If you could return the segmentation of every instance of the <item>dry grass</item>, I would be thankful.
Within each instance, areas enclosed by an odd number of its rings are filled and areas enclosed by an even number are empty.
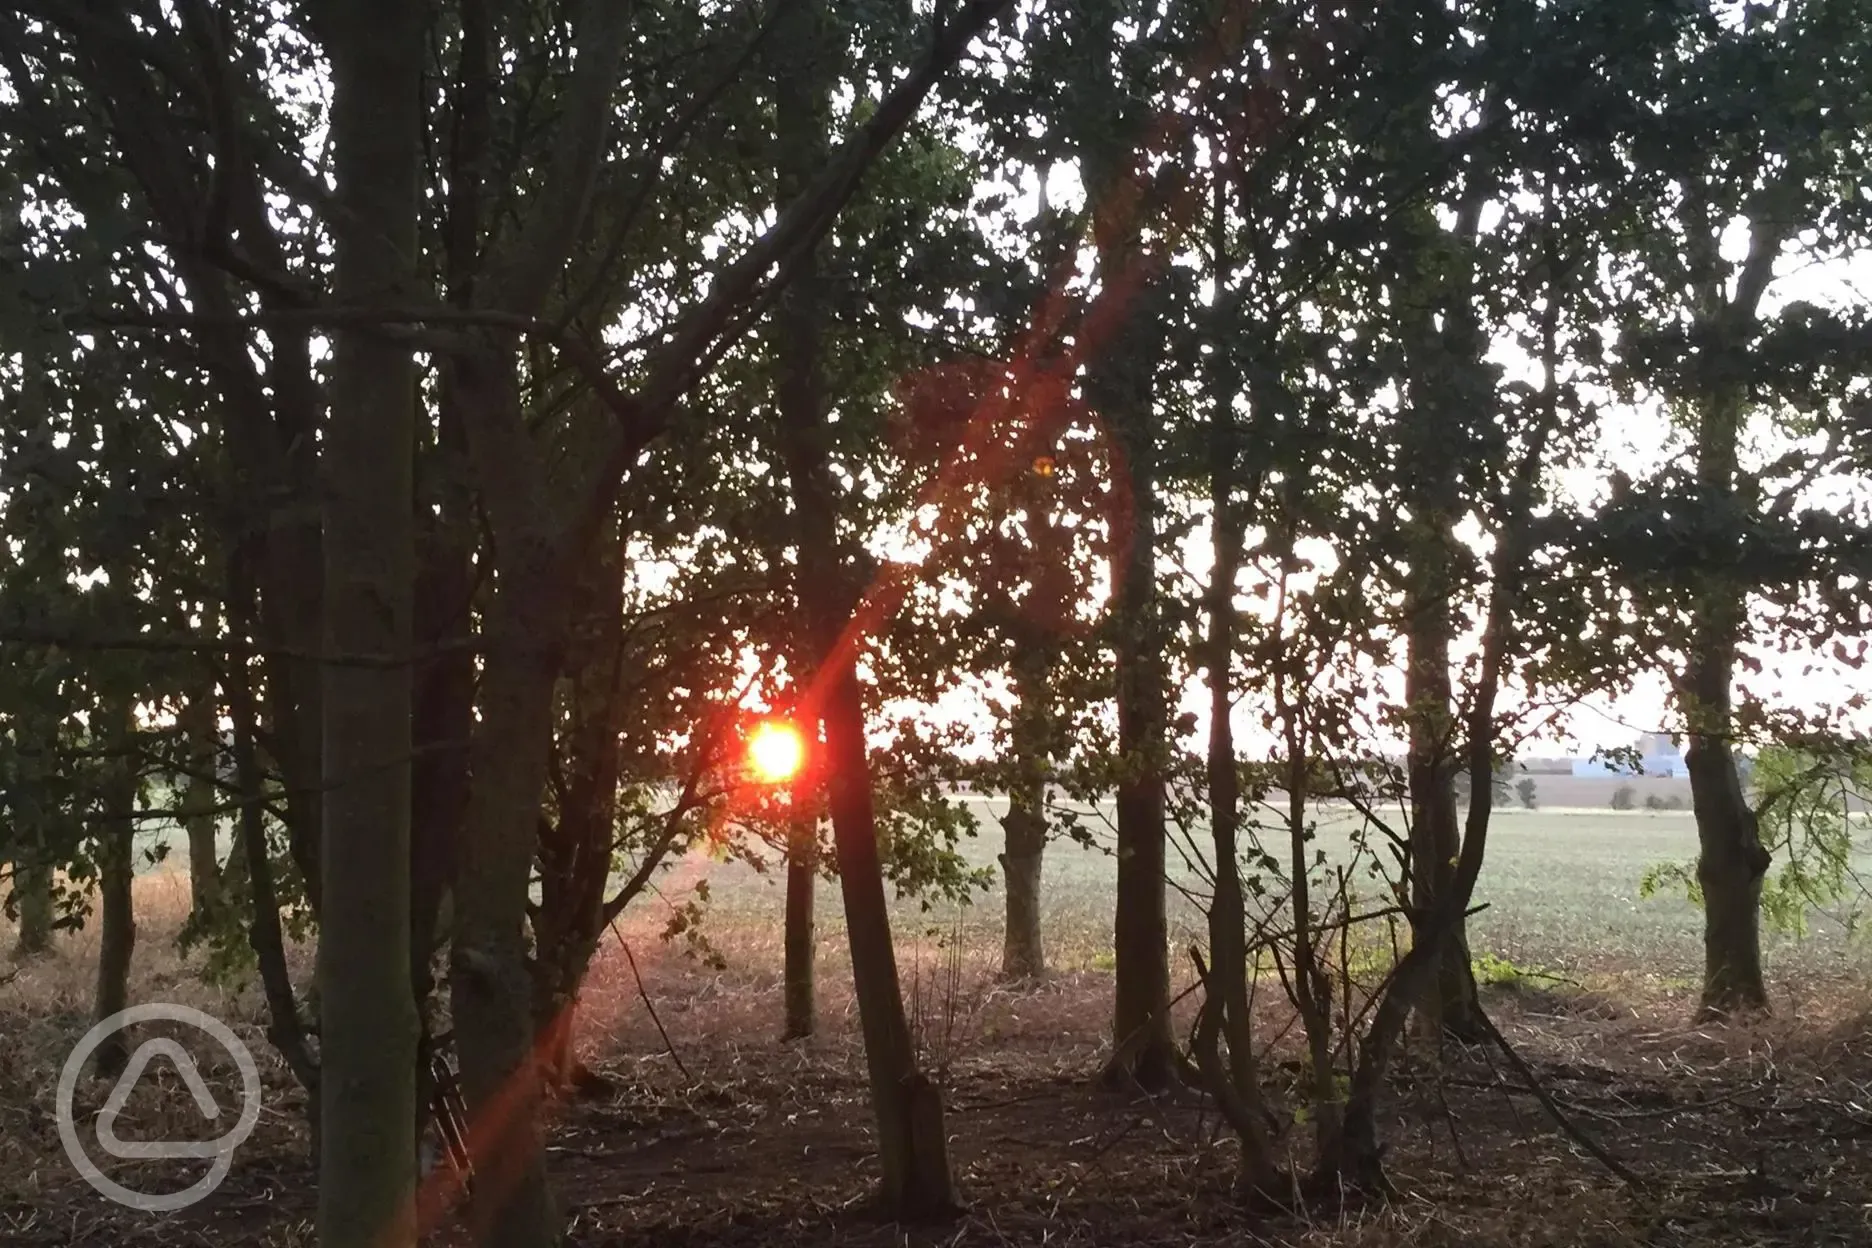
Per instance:
[[[900,970],[927,1065],[945,1079],[956,1167],[972,1211],[936,1231],[903,1231],[866,1219],[861,1202],[874,1176],[862,1054],[833,891],[822,898],[819,1036],[782,1046],[777,890],[731,891],[708,930],[729,965],[717,970],[660,937],[663,915],[648,905],[623,924],[643,986],[616,941],[601,949],[581,1002],[580,1052],[615,1084],[610,1096],[567,1107],[554,1126],[552,1162],[578,1245],[821,1244],[990,1246],[1279,1244],[1365,1248],[1411,1245],[1841,1245],[1872,1242],[1872,1029],[1860,982],[1789,963],[1776,989],[1779,1017],[1755,1027],[1691,1027],[1691,987],[1682,976],[1614,955],[1557,980],[1526,976],[1489,990],[1492,1013],[1573,1114],[1655,1184],[1630,1193],[1576,1152],[1487,1054],[1410,1051],[1386,1131],[1402,1198],[1388,1207],[1310,1219],[1249,1217],[1227,1195],[1233,1145],[1198,1098],[1138,1101],[1091,1088],[1109,1020],[1108,934],[1099,923],[1054,925],[1052,954],[1068,969],[1035,986],[998,983],[998,910],[899,914]],[[52,1089],[65,1053],[88,1024],[96,939],[79,933],[0,991],[0,1244],[310,1245],[310,1180],[298,1093],[264,1041],[263,1005],[252,988],[229,994],[204,986],[173,947],[187,904],[184,877],[166,871],[139,879],[136,999],[188,1003],[230,1021],[260,1059],[268,1087],[261,1130],[216,1198],[168,1222],[114,1210],[81,1183],[64,1159],[52,1123]],[[195,1108],[172,1078],[131,1098],[126,1136],[194,1123]],[[1262,1036],[1279,1037],[1292,1016],[1271,989],[1258,998]],[[683,863],[664,890],[677,896],[712,867]],[[209,1068],[218,1097],[229,1104],[228,1071]],[[1065,888],[1068,914],[1088,908],[1082,891]],[[1284,1040],[1269,1055],[1272,1071],[1293,1052]],[[87,1087],[80,1104],[95,1109],[104,1089]],[[672,1058],[645,1000],[674,1042]],[[303,982],[308,951],[293,953]]]

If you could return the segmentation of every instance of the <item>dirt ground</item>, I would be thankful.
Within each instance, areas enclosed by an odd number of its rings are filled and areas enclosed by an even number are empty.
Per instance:
[[[822,957],[821,1036],[808,1042],[778,1043],[780,996],[770,944],[727,940],[730,969],[716,972],[651,939],[638,945],[643,989],[615,947],[600,960],[583,1002],[579,1049],[611,1089],[562,1108],[551,1132],[551,1163],[574,1245],[1207,1245],[1872,1245],[1872,1034],[1856,984],[1792,979],[1777,985],[1781,1016],[1754,1028],[1695,1028],[1679,981],[1611,972],[1588,985],[1523,979],[1487,990],[1491,1013],[1573,1120],[1631,1168],[1643,1185],[1630,1188],[1568,1141],[1497,1053],[1413,1048],[1393,1084],[1387,1116],[1394,1204],[1299,1217],[1248,1212],[1230,1197],[1234,1146],[1199,1096],[1152,1100],[1096,1088],[1110,977],[1083,970],[1022,990],[995,984],[984,956],[927,957],[905,968],[926,1062],[943,1080],[964,1215],[935,1227],[881,1224],[866,1207],[875,1172],[855,1014],[833,947]],[[301,1096],[267,1049],[255,996],[216,997],[170,954],[148,957],[140,993],[196,1003],[232,1020],[260,1058],[267,1085],[260,1127],[212,1198],[173,1216],[134,1213],[109,1204],[83,1183],[63,1154],[51,1110],[61,1056],[85,1029],[84,948],[21,967],[0,1000],[0,1245],[310,1245],[314,1200]],[[124,1138],[148,1138],[195,1108],[176,1078],[147,1079],[124,1109]],[[149,1190],[177,1190],[202,1172],[202,1162],[134,1162],[117,1167]],[[1292,1054],[1282,1011],[1266,1001],[1261,1029],[1273,1072]],[[223,1105],[234,1080],[226,1061],[208,1071]],[[84,1085],[77,1102],[94,1113],[106,1089]],[[1302,1150],[1306,1126],[1288,1132]]]

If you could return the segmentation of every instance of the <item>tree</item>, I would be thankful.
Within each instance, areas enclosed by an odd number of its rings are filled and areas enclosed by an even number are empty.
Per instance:
[[[212,689],[202,689],[187,698],[177,722],[184,740],[183,749],[190,771],[180,779],[183,791],[180,807],[187,844],[192,921],[207,922],[222,903],[221,870],[217,836],[219,821],[214,811],[219,804],[216,782],[221,765],[219,705]]]
[[[1623,265],[1631,289],[1621,330],[1617,375],[1627,391],[1667,404],[1687,442],[1680,460],[1640,485],[1620,477],[1606,517],[1625,543],[1648,533],[1648,547],[1628,547],[1617,563],[1657,631],[1651,652],[1667,667],[1688,740],[1685,753],[1699,835],[1697,885],[1705,904],[1704,1016],[1767,1009],[1759,935],[1760,900],[1771,859],[1739,775],[1735,744],[1749,717],[1736,677],[1751,630],[1750,600],[1826,579],[1811,561],[1750,559],[1749,529],[1839,526],[1803,501],[1803,486],[1838,460],[1845,440],[1835,433],[1818,454],[1800,449],[1755,469],[1744,456],[1752,424],[1801,435],[1836,424],[1854,383],[1835,346],[1855,336],[1840,315],[1804,303],[1772,307],[1769,291],[1787,256],[1841,256],[1865,245],[1872,224],[1859,197],[1846,190],[1864,161],[1863,92],[1842,88],[1830,66],[1854,64],[1863,51],[1866,9],[1856,0],[1751,9],[1734,24],[1708,20],[1688,24],[1682,44],[1634,86],[1646,102],[1631,101],[1619,133],[1653,220]],[[1692,529],[1708,554],[1667,567],[1658,557]]]
[[[811,689],[823,664],[838,662],[836,604],[852,597],[850,587],[839,588],[834,507],[826,474],[826,415],[829,404],[822,360],[827,309],[818,248],[803,254],[796,273],[780,300],[772,329],[779,372],[775,386],[777,440],[791,489],[796,548],[793,601],[806,626],[796,679]],[[777,199],[800,195],[827,156],[830,88],[839,63],[826,6],[815,2],[778,32],[770,62],[776,111]],[[814,1032],[814,886],[819,869],[818,788],[833,776],[817,767],[795,787],[800,809],[787,829],[785,924],[786,1037],[806,1036]],[[884,1134],[901,1111],[887,1115],[873,1076],[884,1158],[900,1174],[885,1177],[885,1200],[892,1203],[909,1195],[910,1156],[896,1156],[904,1137],[887,1140]],[[890,1010],[878,996],[882,985],[858,981],[861,1010]],[[846,802],[846,826],[841,830],[834,813],[834,837],[876,836],[875,828],[857,830],[851,823],[853,807]],[[821,722],[810,719],[804,726],[812,744],[818,745]],[[840,784],[870,784],[869,765],[862,775],[837,778]],[[834,600],[815,607],[828,592]]]
[[[798,549],[797,596],[810,630],[813,676],[800,705],[807,725],[824,727],[825,777],[882,1166],[881,1206],[893,1216],[924,1218],[944,1213],[956,1205],[938,1089],[919,1071],[899,985],[885,892],[860,684],[855,668],[864,639],[859,604],[868,592],[857,570],[841,557],[836,528],[836,502],[827,448],[827,404],[819,383],[819,311],[810,249],[801,260],[807,285],[791,287],[781,306],[786,316],[778,437],[793,497]],[[786,180],[802,186],[823,154],[820,144],[832,65],[823,7],[807,6],[787,23],[776,75],[777,120]]]
[[[325,1245],[414,1244],[416,1236],[411,1125],[415,1120],[416,1016],[410,985],[411,650],[414,583],[413,452],[416,440],[416,374],[408,348],[358,326],[337,332],[333,365],[332,404],[321,453],[328,494],[323,516],[325,652],[375,657],[378,662],[326,665],[323,694],[325,787],[320,867],[322,903],[318,959],[322,1079],[319,1238]],[[423,8],[400,2],[389,5],[349,4],[324,13],[319,32],[333,66],[332,140],[339,225],[335,248],[334,297],[362,308],[417,296],[418,189],[422,163],[421,80],[426,59]]]
[[[1538,789],[1537,782],[1531,777],[1523,777],[1515,786],[1516,797],[1524,809],[1533,810],[1538,807]]]
[[[1116,840],[1118,884],[1114,903],[1115,986],[1108,1079],[1159,1090],[1174,1081],[1178,1070],[1169,1014],[1168,925],[1165,892],[1165,770],[1168,747],[1165,641],[1157,577],[1159,523],[1157,369],[1162,358],[1166,291],[1144,232],[1150,215],[1162,210],[1140,168],[1140,148],[1152,119],[1143,96],[1129,86],[1158,67],[1119,53],[1114,25],[1132,6],[1115,3],[1078,6],[1049,37],[1065,58],[1055,90],[1060,104],[1055,135],[1077,161],[1085,194],[1101,298],[1085,309],[1074,331],[1076,353],[1085,365],[1084,400],[1109,432],[1115,452],[1108,622],[1116,692]]]
[[[94,854],[100,888],[100,945],[93,1018],[100,1023],[129,1008],[129,972],[137,940],[133,898],[138,770],[133,745],[135,734],[132,706],[121,695],[106,702],[103,721],[92,737],[110,751],[108,774],[100,796]],[[123,1073],[128,1059],[127,1037],[121,1028],[105,1039],[96,1050],[95,1070],[100,1077],[115,1078]]]

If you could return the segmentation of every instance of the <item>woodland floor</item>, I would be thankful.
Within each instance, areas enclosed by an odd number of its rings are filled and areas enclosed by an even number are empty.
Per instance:
[[[600,959],[583,1003],[580,1052],[613,1088],[562,1109],[551,1133],[552,1165],[575,1245],[1301,1245],[1872,1245],[1872,1027],[1866,987],[1833,959],[1777,959],[1777,1018],[1751,1027],[1691,1027],[1688,983],[1611,956],[1559,978],[1512,975],[1486,990],[1490,1012],[1571,1118],[1645,1180],[1633,1190],[1569,1143],[1496,1052],[1413,1048],[1391,1090],[1386,1125],[1398,1201],[1385,1207],[1278,1218],[1244,1211],[1229,1195],[1234,1145],[1198,1097],[1154,1101],[1095,1088],[1109,1001],[1109,973],[1084,967],[1019,990],[993,981],[989,949],[906,942],[904,980],[928,1066],[943,1077],[964,1215],[942,1226],[909,1229],[880,1223],[865,1208],[875,1171],[856,1020],[836,943],[822,943],[820,1037],[781,1045],[776,934],[740,919],[716,931],[729,969],[713,970],[656,939],[655,923],[629,926],[644,989],[615,944]],[[267,1082],[261,1126],[214,1197],[167,1219],[116,1208],[85,1186],[60,1151],[52,1090],[66,1051],[86,1027],[91,952],[80,935],[0,988],[0,1245],[310,1245],[313,1197],[300,1097],[265,1045],[258,997],[212,990],[172,951],[177,884],[139,881],[140,975],[134,997],[196,1004],[232,1022],[254,1048]],[[124,1111],[124,1138],[146,1137],[197,1112],[176,1078],[146,1079]],[[176,1190],[200,1174],[200,1163],[126,1163],[149,1190]],[[1260,1006],[1273,1069],[1292,1054],[1289,1019],[1266,992]],[[234,1097],[227,1070],[206,1070],[223,1106]],[[94,1113],[107,1088],[85,1086],[78,1101]],[[675,1055],[644,1006],[653,1002]],[[1302,1155],[1307,1126],[1289,1131]]]

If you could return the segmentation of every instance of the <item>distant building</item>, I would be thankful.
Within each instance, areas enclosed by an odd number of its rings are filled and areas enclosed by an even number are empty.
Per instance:
[[[1640,770],[1634,773],[1624,762],[1614,765],[1602,759],[1573,760],[1572,775],[1579,778],[1615,778],[1639,775],[1655,778],[1685,779],[1690,775],[1676,738],[1671,734],[1656,733],[1641,735],[1635,744],[1639,756]]]

